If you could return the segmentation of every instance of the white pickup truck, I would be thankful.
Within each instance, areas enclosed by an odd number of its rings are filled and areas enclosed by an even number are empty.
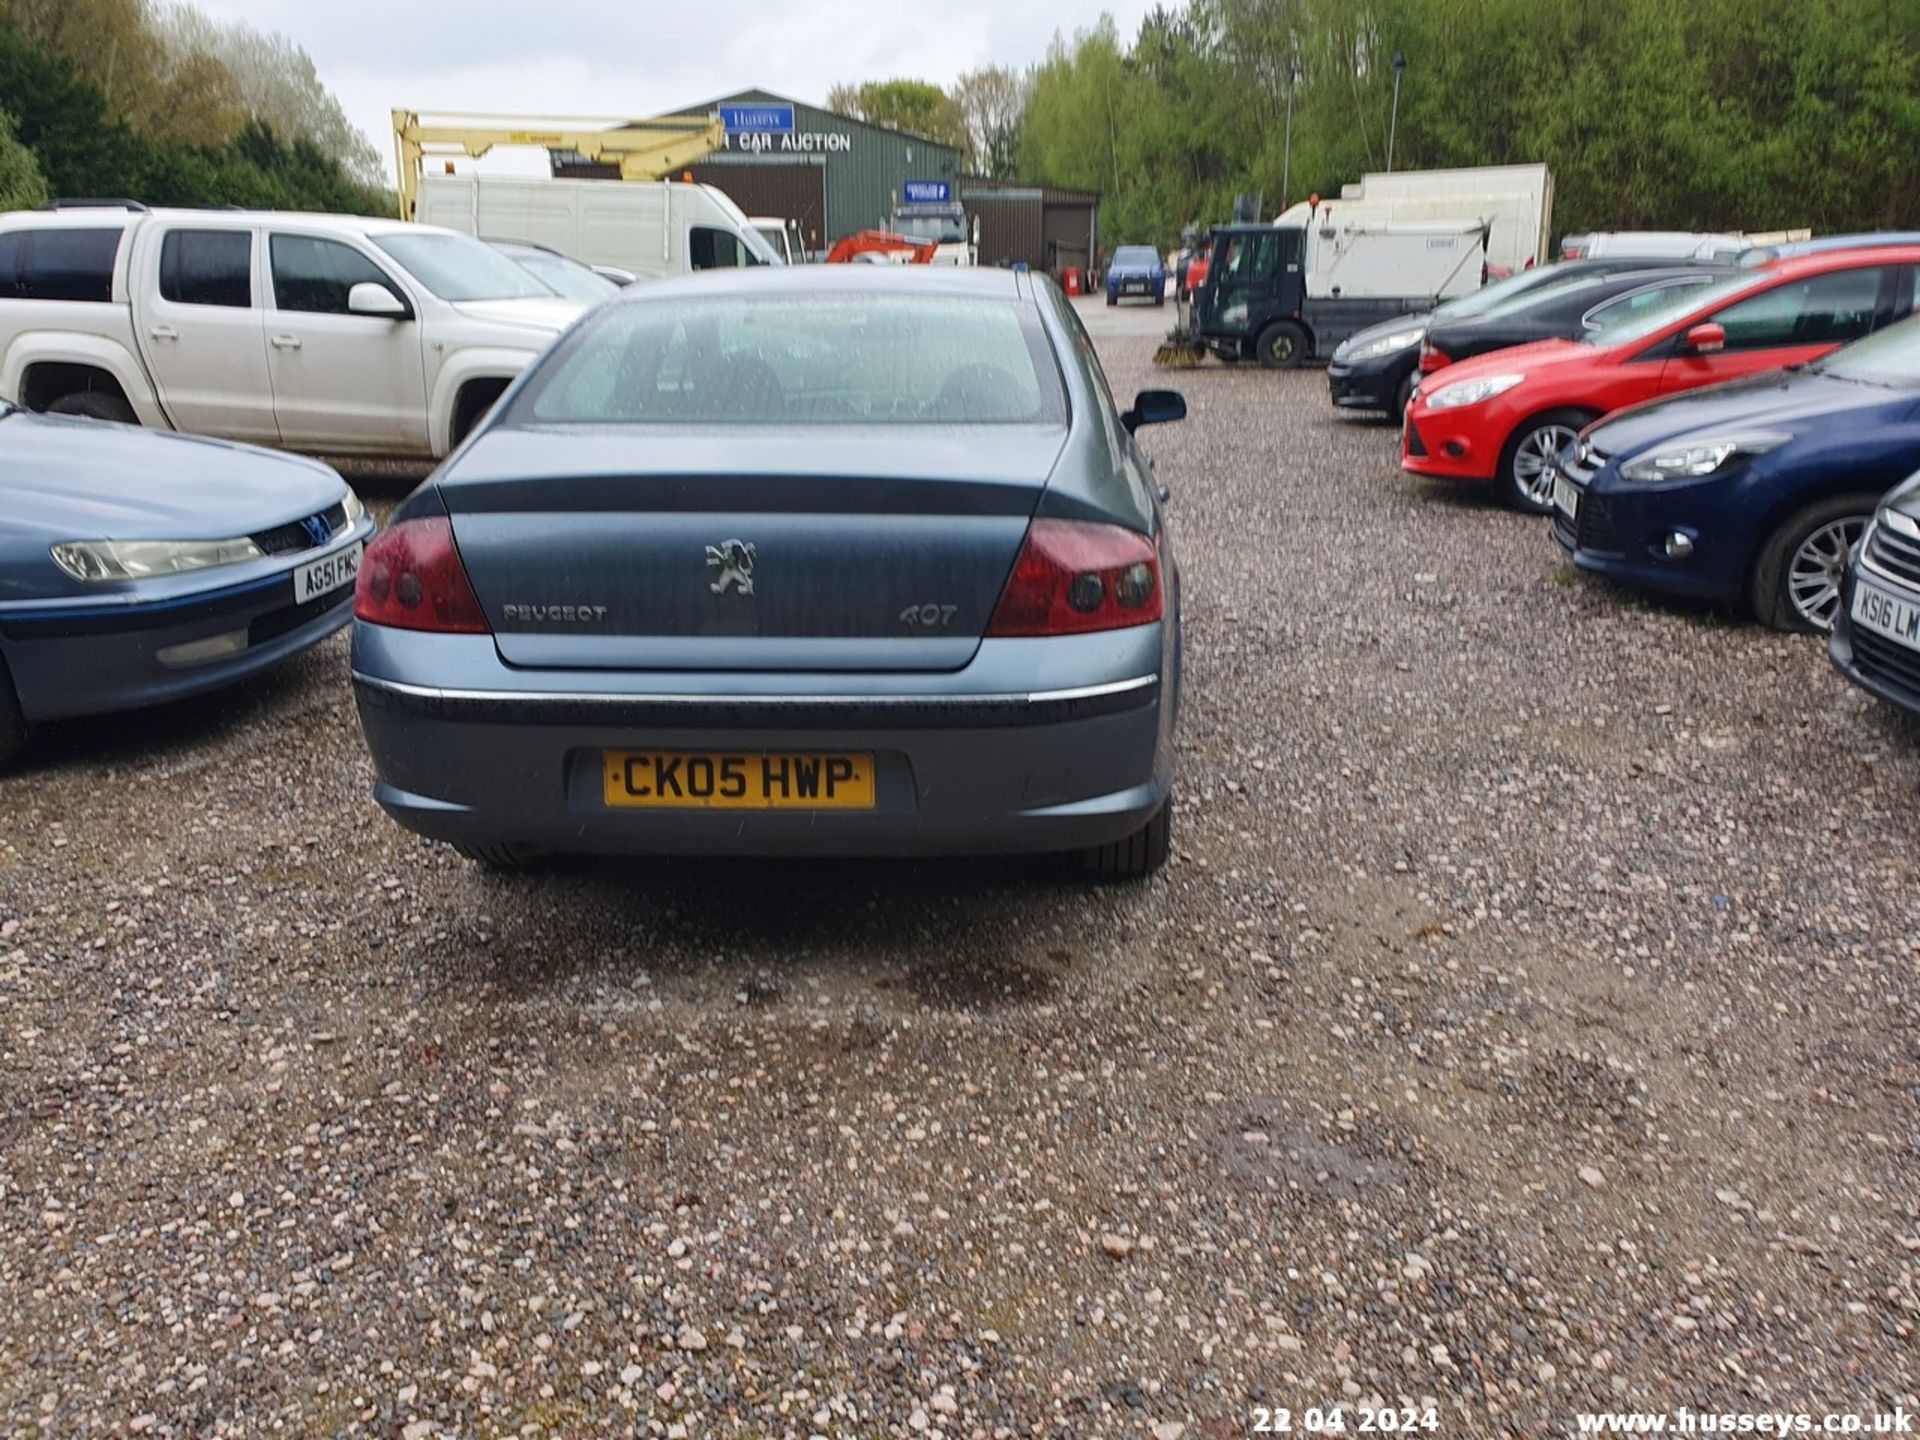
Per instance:
[[[438,228],[363,217],[234,211],[157,210],[117,203],[0,214],[0,395],[32,410],[90,416],[318,453],[439,458],[450,450],[520,371],[586,307],[559,296],[511,260],[468,236]]]

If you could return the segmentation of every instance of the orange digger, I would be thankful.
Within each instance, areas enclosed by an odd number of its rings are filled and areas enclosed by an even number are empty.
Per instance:
[[[930,264],[940,244],[934,240],[923,240],[886,230],[868,229],[844,237],[831,248],[826,257],[826,263],[871,263]]]

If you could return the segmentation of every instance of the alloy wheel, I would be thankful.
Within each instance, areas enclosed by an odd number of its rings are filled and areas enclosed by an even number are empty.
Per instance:
[[[1842,577],[1850,551],[1864,530],[1868,516],[1844,516],[1819,526],[1804,539],[1794,553],[1787,572],[1787,593],[1795,612],[1802,621],[1820,631],[1832,630],[1838,608]]]
[[[1512,462],[1515,481],[1525,496],[1537,505],[1546,506],[1553,500],[1549,466],[1566,446],[1573,442],[1578,434],[1572,427],[1548,423],[1537,428],[1524,437],[1517,448]]]

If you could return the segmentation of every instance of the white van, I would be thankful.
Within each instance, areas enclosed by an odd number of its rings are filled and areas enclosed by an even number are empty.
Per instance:
[[[709,185],[671,181],[570,180],[457,174],[421,176],[415,219],[491,240],[515,240],[553,247],[588,265],[617,267],[641,278],[655,278],[705,269],[784,262],[727,194]]]

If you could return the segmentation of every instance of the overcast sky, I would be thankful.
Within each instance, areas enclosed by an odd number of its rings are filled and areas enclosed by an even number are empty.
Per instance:
[[[942,83],[985,63],[1023,66],[1042,58],[1053,35],[1089,26],[1103,11],[1113,14],[1124,37],[1136,32],[1150,0],[793,0],[764,3],[591,3],[587,0],[431,0],[410,4],[380,0],[194,0],[210,14],[285,33],[310,53],[320,75],[385,157],[391,154],[390,108],[552,115],[645,116],[757,87],[818,104],[834,82],[911,76]],[[545,171],[545,156],[521,154],[489,167]]]

